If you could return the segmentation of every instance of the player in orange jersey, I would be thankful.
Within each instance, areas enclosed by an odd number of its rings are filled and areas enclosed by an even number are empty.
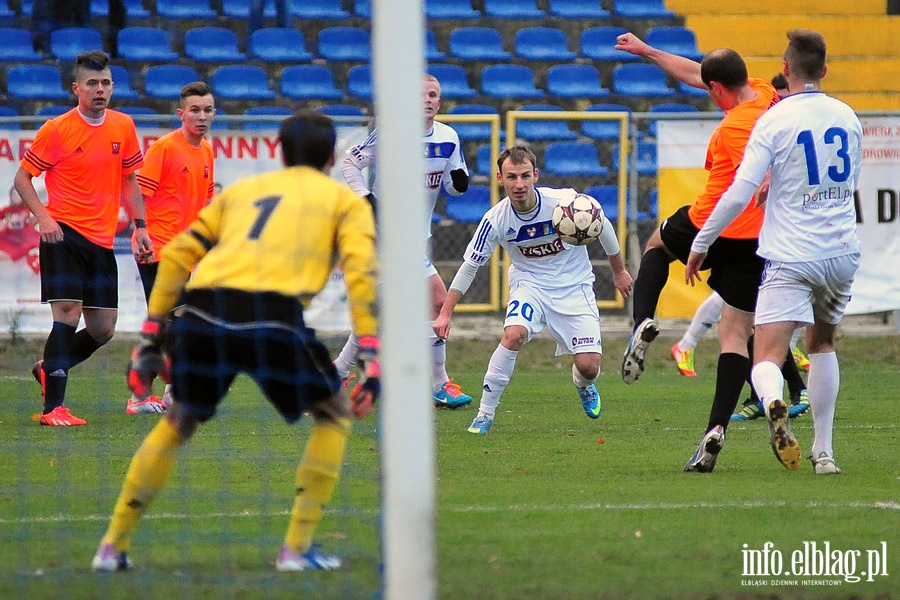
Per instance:
[[[660,332],[654,317],[660,294],[668,278],[670,263],[677,259],[686,264],[693,240],[734,178],[752,129],[761,115],[780,99],[769,81],[749,77],[745,61],[732,49],[718,49],[709,52],[700,63],[653,48],[629,32],[618,36],[616,48],[651,60],[675,78],[689,85],[706,90],[725,116],[713,134],[708,145],[705,168],[709,172],[704,189],[692,202],[667,218],[648,241],[635,282],[633,314],[635,329],[623,359],[622,376],[626,383],[633,383],[642,372],[647,348]],[[697,450],[685,466],[684,471],[711,472],[724,442],[726,430],[750,371],[748,343],[752,332],[757,293],[763,269],[763,260],[756,254],[763,213],[752,200],[711,248],[703,269],[710,269],[709,284],[722,297],[724,304],[719,330],[720,351],[714,400],[705,434]]]
[[[182,123],[180,127],[155,141],[147,150],[143,166],[137,175],[146,210],[147,230],[157,253],[192,222],[214,194],[214,156],[212,145],[205,139],[215,115],[214,99],[209,85],[200,81],[186,84],[181,90],[179,107],[175,110]],[[163,397],[151,396],[142,400],[133,395],[128,401],[126,413],[163,413],[169,403],[171,390],[167,384]],[[159,265],[159,255],[152,254],[136,257],[146,299],[149,299]]]
[[[40,249],[41,301],[51,305],[53,324],[41,358],[31,371],[41,385],[44,405],[42,414],[35,417],[42,425],[59,426],[86,425],[84,420],[74,416],[63,406],[69,370],[86,359],[113,336],[117,317],[118,295],[118,273],[113,244],[121,198],[125,198],[127,207],[137,230],[135,252],[141,254],[152,253],[152,244],[146,229],[144,208],[135,173],[142,164],[142,156],[134,123],[129,116],[107,108],[113,89],[108,55],[101,51],[89,51],[77,56],[73,88],[79,106],[41,126],[21,162],[14,180],[16,189],[37,219],[41,238]],[[44,173],[48,199],[46,208],[38,198],[32,179]],[[82,315],[86,327],[76,331]]]

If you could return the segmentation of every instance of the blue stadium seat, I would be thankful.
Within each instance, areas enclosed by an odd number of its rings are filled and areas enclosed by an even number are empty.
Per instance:
[[[548,143],[544,155],[544,173],[562,176],[593,177],[606,177],[609,173],[609,169],[600,164],[598,151],[595,145],[589,142],[567,141]]]
[[[559,140],[575,140],[578,136],[570,129],[567,120],[523,120],[516,120],[516,137],[531,141]],[[523,105],[519,110],[530,112],[545,111],[562,112],[562,108],[556,105],[542,104]]]
[[[267,121],[244,121],[241,128],[245,131],[278,131],[281,121],[285,117],[290,116],[295,113],[287,108],[272,106],[257,106],[246,109],[243,113],[244,116],[268,116],[273,118]]]
[[[676,26],[659,26],[651,28],[646,31],[645,42],[657,49],[700,62],[704,55],[698,48],[695,33],[686,27]]]
[[[6,106],[0,106],[0,117],[17,117],[21,115],[17,112],[14,108]],[[16,122],[9,122],[0,124],[0,130],[21,130],[21,124]]]
[[[336,88],[334,74],[329,67],[318,65],[291,65],[282,71],[280,81],[281,94],[292,99],[310,99],[343,100],[343,92]]]
[[[19,65],[11,67],[7,72],[6,82],[7,86],[7,96],[12,99],[31,100],[69,100],[69,91],[63,89],[61,73],[58,67],[54,65],[36,65]]]
[[[615,49],[616,39],[619,35],[629,32],[625,28],[614,26],[600,26],[587,29],[582,32],[580,38],[581,55],[585,58],[600,61],[631,62],[641,61],[640,57],[627,52]]]
[[[486,16],[507,19],[541,19],[545,17],[546,13],[537,7],[535,0],[484,0],[484,11]]]
[[[20,62],[37,61],[42,59],[42,55],[34,51],[31,31],[25,29],[4,27],[0,29],[0,38],[3,42],[0,46],[0,62],[5,62],[9,63]]]
[[[490,179],[496,171],[496,167],[491,160],[491,144],[481,144],[476,151],[476,159],[475,163],[476,173],[487,177]]]
[[[509,60],[512,54],[504,49],[501,33],[496,29],[489,27],[461,27],[451,31],[449,37],[449,48],[451,56],[463,60],[484,60],[488,61],[499,60]]]
[[[369,64],[355,65],[348,70],[347,81],[347,90],[350,97],[369,102],[373,100],[373,88],[371,68]]]
[[[591,99],[604,98],[610,95],[610,90],[602,86],[599,71],[593,65],[583,64],[563,64],[550,67],[547,72],[547,87],[548,95],[564,98],[574,98]]]
[[[613,5],[613,13],[617,16],[636,19],[660,19],[671,18],[675,16],[674,12],[665,8],[664,0],[614,0]]]
[[[534,82],[534,74],[529,67],[521,65],[496,64],[485,67],[481,73],[481,90],[483,95],[498,98],[514,98],[537,99],[541,98],[545,95],[542,90],[536,88]]]
[[[676,96],[676,91],[668,86],[666,73],[659,66],[648,64],[625,64],[615,67],[612,74],[612,89],[615,94],[627,96],[650,98],[658,98]]]
[[[569,50],[566,33],[560,29],[547,27],[533,27],[518,30],[515,35],[515,44],[516,56],[520,59],[550,61],[569,61],[576,58],[577,54]]]
[[[370,19],[372,14],[371,5],[371,0],[354,0],[354,12],[356,16],[362,18],[366,19]]]
[[[119,57],[129,61],[144,62],[171,62],[179,60],[179,53],[172,51],[172,44],[169,33],[163,29],[148,27],[139,27],[126,27],[120,30],[117,35],[117,44]]]
[[[239,62],[246,60],[246,55],[238,49],[238,40],[237,35],[233,30],[221,27],[200,27],[187,30],[184,36],[184,48],[185,56],[199,62]]]
[[[56,117],[70,111],[73,107],[72,105],[51,105],[47,106],[44,106],[38,109],[35,113],[36,116],[50,118]]]
[[[427,28],[426,32],[425,49],[425,57],[427,62],[445,60],[446,54],[438,48],[435,34],[433,30]]]
[[[147,19],[151,17],[151,12],[143,7],[142,0],[124,0],[124,5],[127,19]],[[109,4],[108,0],[91,0],[90,7],[91,16],[97,18],[104,18],[108,17],[109,11]]]
[[[460,141],[486,141],[490,139],[490,124],[486,123],[462,123],[458,122],[451,125],[458,135]],[[498,114],[498,110],[495,107],[481,104],[457,104],[448,111],[448,114]],[[501,141],[505,136],[501,128]]]
[[[586,120],[581,123],[581,134],[596,140],[619,140],[620,124],[618,120],[589,121]],[[630,114],[632,111],[628,106],[617,104],[606,103],[592,105],[586,108],[585,111],[610,112],[625,112]]]
[[[341,0],[294,0],[293,5],[292,12],[294,16],[303,19],[344,20],[350,18],[351,14],[343,10]]]
[[[341,117],[365,117],[365,111],[358,106],[346,104],[335,104],[318,107],[316,110],[333,118],[336,127],[347,126],[357,126],[362,125],[365,123],[357,119],[349,120],[342,120]]]
[[[276,93],[270,89],[266,70],[261,67],[253,65],[226,65],[215,69],[212,75],[212,86],[215,96],[224,100],[272,100],[276,99]]]
[[[230,130],[229,123],[223,120],[219,120],[218,117],[223,116],[227,116],[226,112],[220,108],[217,108],[215,112],[214,119],[209,128],[211,131],[215,131]]]
[[[692,113],[699,112],[699,109],[693,105],[681,103],[661,103],[653,105],[649,108],[648,112],[653,113]],[[657,120],[653,119],[648,122],[647,132],[650,137],[656,137],[657,133]]]
[[[136,100],[140,97],[139,92],[131,87],[130,80],[130,73],[123,67],[115,65],[110,65],[111,73],[114,85],[113,98],[118,101],[123,100],[127,101]]]
[[[10,9],[8,0],[2,0],[0,3],[0,19],[12,19],[16,17],[16,13],[14,10]]]
[[[180,98],[180,91],[184,85],[200,80],[199,74],[193,67],[177,65],[155,65],[147,68],[144,78],[144,94],[152,98],[171,100],[176,100]]]
[[[657,172],[657,148],[655,142],[640,141],[637,147],[637,161],[636,170],[638,175],[655,175]],[[615,144],[612,150],[612,165],[614,170],[618,170],[619,166],[619,145]]]
[[[648,198],[648,205],[647,220],[655,222],[658,220],[659,212],[658,193],[658,189],[654,187],[651,191]]]
[[[100,33],[95,29],[83,27],[68,27],[52,31],[50,38],[50,52],[58,61],[73,62],[78,55],[88,50],[104,50],[103,41]]]
[[[305,38],[301,30],[286,28],[265,28],[254,31],[250,36],[248,44],[248,51],[250,56],[268,62],[308,62],[313,59],[313,54],[307,51]]]
[[[209,0],[156,0],[156,12],[158,17],[170,19],[194,19],[215,20],[218,15],[216,11],[211,9]]]
[[[584,193],[593,197],[599,202],[603,210],[605,216],[615,225],[618,217],[618,195],[619,189],[617,185],[597,185],[585,188]]]
[[[685,96],[696,98],[709,98],[708,90],[691,86],[679,81],[678,84],[678,93]]]
[[[477,91],[469,87],[467,70],[463,66],[448,64],[429,64],[427,68],[428,73],[436,77],[439,81],[441,85],[442,98],[472,98],[478,95]]]
[[[602,8],[600,0],[549,0],[549,13],[553,16],[569,19],[606,19],[610,17],[610,12]]]
[[[318,32],[318,55],[327,61],[344,62],[369,62],[371,54],[369,32],[363,28],[337,26],[324,28]]]
[[[482,17],[481,12],[472,8],[471,0],[425,0],[425,11],[427,19],[451,19],[455,20],[474,19]]]
[[[222,14],[227,17],[244,20],[248,20],[250,13],[250,9],[248,0],[222,0]],[[263,17],[266,19],[276,19],[277,13],[274,0],[265,0],[263,6]]]
[[[490,187],[483,185],[470,185],[467,191],[459,196],[445,196],[445,213],[448,218],[458,223],[479,223],[484,215],[491,208]]]
[[[133,117],[138,116],[140,117],[148,115],[157,116],[161,117],[160,121],[139,119],[135,120],[136,126],[140,128],[156,128],[163,129],[173,126],[177,121],[174,115],[162,115],[151,108],[138,106],[126,106],[115,109]],[[164,116],[169,118],[162,119]]]

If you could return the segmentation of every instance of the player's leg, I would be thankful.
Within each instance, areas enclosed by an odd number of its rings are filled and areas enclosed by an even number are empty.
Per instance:
[[[468,405],[472,402],[472,398],[463,392],[460,386],[451,379],[447,373],[446,366],[446,341],[438,337],[434,332],[433,327],[434,319],[443,305],[447,292],[445,284],[429,260],[426,260],[426,267],[427,281],[430,293],[431,303],[431,312],[430,319],[427,324],[427,334],[431,352],[433,402],[436,407],[453,409]]]
[[[467,430],[471,433],[480,434],[485,434],[489,432],[492,426],[501,397],[513,374],[518,353],[530,337],[527,329],[521,325],[511,324],[504,328],[503,337],[491,357],[484,377],[478,413]]]
[[[696,373],[694,365],[694,351],[700,339],[704,337],[715,323],[720,319],[724,302],[716,292],[712,292],[700,305],[695,312],[691,322],[681,339],[672,346],[670,353],[678,368],[680,373],[685,376],[696,377]]]

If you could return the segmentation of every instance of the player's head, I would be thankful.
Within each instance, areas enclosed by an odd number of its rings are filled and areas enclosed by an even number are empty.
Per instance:
[[[431,74],[425,74],[423,84],[423,97],[426,128],[430,128],[433,123],[435,117],[439,111],[441,104],[441,88],[439,80]]]
[[[824,36],[818,32],[806,29],[794,29],[787,32],[789,42],[784,54],[785,74],[790,78],[799,82],[818,82],[825,76],[826,44]]]
[[[771,79],[771,83],[776,90],[780,98],[783,98],[789,94],[788,83],[786,78],[783,73],[778,73]]]
[[[704,84],[708,88],[711,97],[718,106],[724,110],[729,110],[737,104],[735,96],[744,87],[748,85],[748,71],[744,60],[735,50],[725,48],[710,51],[703,59],[701,63],[701,78]]]
[[[199,143],[199,139],[206,135],[214,118],[215,112],[214,100],[210,86],[204,82],[198,81],[187,84],[181,89],[179,107],[175,110],[182,123],[181,129],[186,138],[195,145]]]
[[[279,134],[282,150],[283,164],[288,167],[299,166],[309,166],[322,171],[329,169],[334,163],[334,152],[336,140],[336,132],[332,119],[326,115],[315,111],[303,110],[285,119],[280,126]]]
[[[498,169],[497,178],[499,183],[512,203],[514,209],[520,212],[531,210],[536,205],[536,198],[534,186],[538,179],[539,175],[536,156],[529,148],[515,146],[502,151],[497,161]]]
[[[79,102],[79,109],[86,115],[98,117],[108,105],[113,89],[113,84],[111,72],[109,68],[109,57],[104,51],[94,50],[79,54],[76,58],[74,73],[73,91]]]

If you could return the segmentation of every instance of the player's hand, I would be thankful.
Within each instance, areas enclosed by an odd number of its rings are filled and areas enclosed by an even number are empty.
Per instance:
[[[645,56],[651,48],[651,47],[632,33],[628,32],[618,36],[616,39],[615,49],[625,51],[631,54],[639,56]]]
[[[127,375],[127,385],[137,398],[143,400],[150,396],[154,379],[158,374],[165,382],[169,383],[169,359],[162,353],[162,348],[165,337],[165,323],[156,319],[148,318],[142,326],[140,343],[134,348],[129,361]]]
[[[362,372],[362,379],[354,388],[350,395],[353,413],[360,419],[364,418],[373,408],[381,393],[379,352],[380,348],[380,340],[375,336],[364,336],[359,339],[359,348],[357,354],[358,361]]]
[[[617,290],[619,291],[623,298],[627,299],[631,295],[633,288],[633,279],[629,272],[625,269],[618,272],[614,272],[614,284]]]
[[[45,219],[39,219],[38,224],[41,240],[42,242],[49,243],[57,243],[63,241],[63,231],[57,222],[51,217],[48,214]]]
[[[134,228],[132,235],[132,246],[133,252],[136,262],[143,264],[154,262],[154,250],[153,245],[146,228]]]
[[[448,339],[451,327],[451,317],[447,315],[439,314],[435,319],[433,323],[433,332],[441,339]]]
[[[699,272],[707,255],[707,252],[699,253],[691,251],[685,268],[685,281],[694,287],[695,282],[703,282]]]
[[[767,173],[764,179],[757,189],[755,196],[755,202],[754,207],[759,208],[765,213],[770,186],[770,177]]]
[[[457,169],[450,171],[453,188],[458,192],[463,193],[467,191],[469,184],[469,178],[467,172],[463,169]]]

